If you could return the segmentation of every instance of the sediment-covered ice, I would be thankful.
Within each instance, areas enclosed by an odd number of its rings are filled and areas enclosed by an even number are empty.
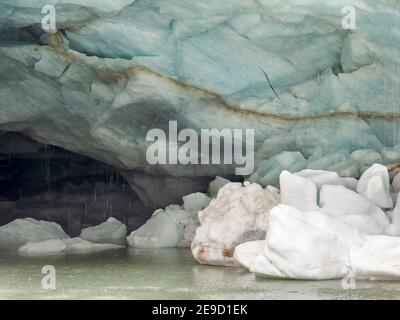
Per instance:
[[[245,184],[237,183],[229,183],[221,188],[216,199],[212,200],[210,204],[206,209],[199,212],[200,227],[197,228],[195,237],[191,245],[192,253],[196,260],[203,264],[224,265],[235,265],[236,263],[233,257],[235,247],[240,244],[248,241],[265,239],[265,234],[268,227],[268,222],[269,210],[278,203],[280,198],[278,189],[272,188],[264,188],[257,184],[245,182]]]

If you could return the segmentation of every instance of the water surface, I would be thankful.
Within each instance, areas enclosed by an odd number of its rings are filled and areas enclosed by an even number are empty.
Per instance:
[[[45,258],[22,258],[4,253],[0,254],[0,299],[400,299],[400,282],[380,282],[356,281],[356,289],[343,290],[341,281],[312,281],[274,280],[256,277],[242,268],[203,266],[194,261],[189,250],[179,249],[135,250],[129,249],[93,255]],[[44,265],[53,265],[56,269],[56,290],[44,290],[41,285],[43,276],[41,270]]]

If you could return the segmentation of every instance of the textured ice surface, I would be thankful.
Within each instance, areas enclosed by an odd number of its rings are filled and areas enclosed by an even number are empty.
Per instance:
[[[341,278],[345,279],[396,280],[400,279],[398,246],[400,242],[400,202],[398,193],[395,208],[389,212],[384,211],[378,206],[387,207],[389,194],[389,177],[386,167],[374,163],[362,176],[359,181],[353,179],[345,179],[332,172],[308,169],[292,174],[284,170],[280,176],[281,188],[281,203],[270,210],[268,227],[265,240],[245,242],[235,247],[234,258],[236,262],[259,275],[276,278],[311,279],[316,280]]]
[[[248,179],[253,182],[257,182],[264,185],[277,185],[279,182],[279,178],[282,170],[287,169],[294,172],[302,169],[307,166],[307,162],[304,157],[300,152],[289,152],[285,151],[273,156],[266,160],[261,161],[252,176]]]
[[[400,154],[398,90],[400,12],[398,2],[391,0],[345,0],[325,1],[313,0],[231,1],[191,0],[96,1],[92,0],[36,0],[22,1],[0,0],[0,131],[19,131],[38,141],[54,145],[110,164],[122,172],[142,201],[152,208],[165,207],[169,201],[203,188],[215,176],[228,176],[234,173],[234,165],[149,165],[146,160],[146,133],[153,128],[167,129],[169,120],[177,120],[180,128],[238,128],[255,130],[256,169],[249,179],[263,186],[278,185],[281,171],[295,172],[305,169],[317,169],[336,172],[343,177],[358,177],[375,161],[387,167],[391,175],[398,171]],[[183,238],[191,238],[195,222],[180,223],[188,217],[178,208],[154,216],[131,240],[136,245],[174,245]],[[357,210],[382,213],[378,207],[391,208],[387,178],[374,176],[362,183],[361,199],[346,191],[350,203],[343,201],[343,211],[353,200],[361,206]],[[316,205],[322,176],[308,178],[299,175],[282,191],[302,188],[307,198],[303,203]],[[43,4],[56,5],[58,33],[47,35],[38,27],[43,17],[41,11]],[[356,29],[350,31],[342,29],[343,5],[353,5],[356,10]],[[284,202],[296,205],[302,202],[289,194]],[[334,187],[355,189],[354,180],[346,180],[346,184]],[[231,256],[232,242],[228,234],[227,253]]]
[[[101,160],[119,168],[166,176],[182,177],[228,175],[233,173],[233,167],[220,165],[150,167],[145,160],[145,133],[153,127],[164,128],[169,120],[177,120],[181,127],[200,128],[254,128],[257,168],[252,179],[264,185],[277,184],[280,170],[298,171],[305,168],[335,171],[344,176],[359,176],[367,165],[379,161],[394,171],[400,156],[397,98],[399,58],[398,42],[400,11],[397,2],[389,0],[343,0],[321,2],[316,0],[232,1],[191,0],[99,1],[54,0],[45,2],[40,0],[20,1],[0,0],[0,41],[0,130],[22,131],[35,139]],[[58,33],[45,36],[38,26],[42,19],[41,6],[53,3],[56,7]],[[350,31],[342,29],[343,5],[353,5],[356,10],[356,29]]]
[[[183,206],[175,205],[171,205],[163,209],[156,210],[150,218],[144,225],[130,234],[127,238],[128,244],[133,247],[140,248],[189,247],[195,235],[196,229],[199,225],[198,216],[198,212],[208,206],[211,200],[209,196],[203,193],[197,192],[183,197]],[[214,183],[212,188],[215,188]]]
[[[319,205],[322,211],[338,216],[359,215],[374,218],[376,221],[382,228],[386,228],[390,224],[384,212],[377,206],[361,195],[342,186],[326,185],[322,187],[320,194],[320,200]]]
[[[394,280],[398,281],[400,278],[399,259],[400,255],[400,237],[378,236],[373,237],[368,237],[361,247],[352,248],[350,254],[350,263],[357,278],[361,279],[376,280]]]
[[[242,266],[248,269],[252,268],[251,267],[254,263],[258,255],[259,255],[263,252],[265,245],[265,240],[254,240],[256,241],[251,241],[242,243],[235,247],[234,256],[235,261],[236,261]]]
[[[14,250],[18,249],[19,254],[27,256],[44,256],[65,254],[86,253],[98,252],[104,250],[122,248],[122,246],[109,243],[94,243],[81,238],[70,238],[63,230],[61,226],[53,222],[41,221],[30,218],[24,219],[17,219],[6,225],[0,227],[0,248]],[[99,231],[104,230],[104,224],[92,228],[90,234],[94,240],[106,240],[99,236]],[[110,231],[110,226],[108,221],[108,231]]]
[[[321,170],[316,170],[306,169],[296,173],[298,176],[306,178],[314,183],[319,190],[324,184],[335,185],[339,185],[345,186],[349,185],[345,178],[340,177],[336,172],[333,172]]]
[[[199,193],[194,193],[183,197],[183,208],[188,212],[197,215],[200,210],[206,208],[212,199],[205,194],[198,192]]]
[[[318,204],[317,193],[317,188],[313,181],[303,177],[299,175],[293,174],[287,171],[283,171],[280,176],[281,203],[301,209],[307,211],[316,209]]]
[[[60,225],[52,222],[42,221],[37,220],[30,218],[24,219],[18,219],[13,221],[6,225],[0,226],[0,248],[8,248],[21,245],[27,242],[34,241],[39,241],[53,239],[66,239],[70,237],[63,231]]]
[[[357,192],[359,193],[376,205],[383,208],[393,208],[393,203],[392,199],[389,193],[390,192],[389,187],[390,189],[389,175],[386,167],[378,164],[375,164],[367,170],[361,176],[357,186]]]
[[[195,223],[195,220],[183,209],[176,205],[171,205],[164,210],[160,209],[156,210],[151,218],[141,227],[133,232],[127,237],[127,241],[130,246],[140,248],[160,248],[177,247],[179,243],[183,238],[184,232],[184,226],[190,223]]]
[[[246,267],[253,261],[250,267],[250,271],[269,277],[280,278],[311,279],[315,280],[343,278],[347,277],[359,279],[380,280],[396,280],[400,279],[399,260],[399,248],[400,238],[380,235],[372,236],[366,236],[355,227],[332,215],[321,212],[303,212],[292,207],[280,205],[270,211],[270,223],[264,247],[260,248],[261,242],[253,242],[245,243],[238,247],[238,261],[242,261],[242,265]],[[246,249],[246,255],[241,251]],[[254,260],[254,254],[259,253]]]
[[[48,240],[33,242],[29,242],[25,244],[18,249],[18,253],[22,256],[47,256],[58,255],[63,254],[66,248],[66,244],[63,240],[59,239],[52,239]]]
[[[212,200],[209,206],[204,210],[199,212],[200,227],[196,229],[196,234],[191,245],[193,255],[201,264],[226,265],[235,265],[236,263],[233,257],[235,247],[241,243],[254,240],[259,240],[265,238],[265,234],[268,227],[268,214],[270,209],[279,202],[279,191],[272,188],[263,188],[257,184],[251,184],[245,181],[245,184],[237,183],[229,183],[221,188],[216,199]]]
[[[159,209],[154,212],[152,217],[141,227],[130,234],[127,238],[128,244],[133,247],[140,248],[157,248],[180,247],[189,247],[194,235],[196,229],[198,225],[198,220],[197,215],[199,210],[204,208],[208,205],[210,198],[202,193],[196,193],[184,197],[184,206],[171,205],[164,209]]]
[[[317,211],[304,212],[285,205],[279,205],[270,211],[270,223],[268,231],[262,259],[266,260],[264,264],[258,263],[251,267],[251,271],[261,274],[277,277],[304,279],[322,279],[343,278],[346,274],[350,247],[363,243],[362,236],[355,227],[349,225],[342,220],[332,215]]]
[[[54,239],[35,242],[29,242],[25,244],[18,249],[18,254],[22,256],[33,256],[31,257],[47,256],[73,254],[84,254],[101,252],[102,251],[119,249],[123,248],[123,246],[107,243],[93,243],[77,237],[78,238],[64,239],[65,240],[58,239]]]
[[[125,225],[116,219],[111,217],[105,222],[97,226],[86,228],[82,230],[79,237],[85,240],[96,243],[106,243],[125,244],[125,238],[127,233],[127,229]]]

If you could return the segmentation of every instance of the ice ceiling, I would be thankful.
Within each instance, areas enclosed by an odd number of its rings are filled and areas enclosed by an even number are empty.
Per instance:
[[[201,189],[214,175],[229,176],[234,168],[222,166],[178,165],[150,166],[145,159],[146,146],[145,135],[150,128],[165,128],[170,120],[177,120],[181,128],[254,128],[256,137],[256,173],[250,178],[263,184],[274,183],[282,169],[296,169],[309,168],[334,170],[343,175],[358,176],[366,165],[373,162],[381,162],[393,170],[400,164],[399,108],[400,34],[400,2],[393,0],[245,0],[216,1],[212,0],[109,0],[105,1],[85,0],[0,0],[0,130],[19,132],[39,142],[59,147],[111,165],[121,172],[144,202],[153,202],[154,207],[165,205],[173,198]],[[58,33],[47,34],[39,27],[43,16],[41,9],[46,4],[55,5]],[[356,8],[356,29],[347,31],[342,28],[342,8],[347,4]]]

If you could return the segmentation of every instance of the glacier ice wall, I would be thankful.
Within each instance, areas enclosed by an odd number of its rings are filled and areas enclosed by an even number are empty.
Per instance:
[[[201,0],[107,0],[103,1],[87,0],[0,0],[0,130],[21,132],[38,141],[58,146],[110,164],[124,172],[139,193],[148,194],[157,182],[142,183],[144,174],[162,181],[233,174],[233,167],[220,165],[170,165],[150,166],[146,161],[146,132],[152,128],[166,128],[169,120],[177,120],[181,128],[255,128],[257,170],[251,178],[264,184],[275,183],[277,176],[272,170],[312,168],[335,170],[345,175],[359,176],[366,164],[379,161],[395,171],[399,165],[400,151],[398,92],[399,85],[400,3],[394,0],[235,0],[223,1]],[[40,29],[41,7],[46,4],[55,5],[58,33],[46,34]],[[347,4],[356,8],[356,29],[344,30],[342,26],[342,8]],[[161,183],[160,196],[168,187]],[[177,192],[184,192],[183,186]]]

